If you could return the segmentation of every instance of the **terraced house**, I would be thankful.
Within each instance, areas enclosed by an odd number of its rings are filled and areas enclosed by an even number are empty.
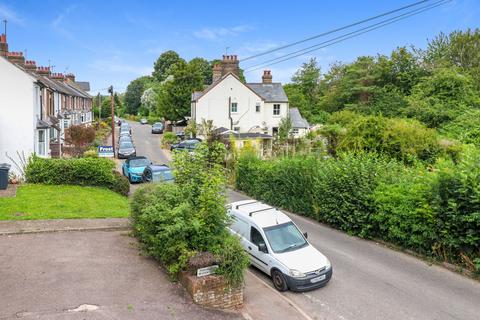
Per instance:
[[[92,98],[88,93],[88,83],[84,82],[77,83],[73,74],[52,73],[49,67],[37,66],[35,61],[26,60],[22,52],[9,52],[6,34],[1,34],[0,39],[0,163],[5,162],[10,163],[10,157],[15,157],[17,153],[23,153],[27,157],[34,153],[41,157],[62,157],[62,148],[68,143],[65,139],[65,129],[72,125],[91,125],[92,119]]]

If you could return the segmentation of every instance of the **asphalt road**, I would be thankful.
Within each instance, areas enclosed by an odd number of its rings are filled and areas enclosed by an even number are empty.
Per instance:
[[[333,278],[326,287],[305,293],[285,292],[284,296],[300,308],[306,314],[305,319],[325,319],[358,320],[389,319],[393,320],[418,319],[435,319],[476,320],[480,319],[480,283],[455,273],[400,252],[395,251],[377,243],[356,238],[300,216],[290,214],[293,221],[304,231],[308,232],[310,242],[327,256],[331,261],[334,269]],[[150,126],[131,123],[138,155],[146,155],[155,161],[169,161],[159,146],[159,137],[149,133]],[[230,202],[249,198],[241,194],[229,191]],[[270,279],[257,270],[250,268],[253,273],[270,285]]]

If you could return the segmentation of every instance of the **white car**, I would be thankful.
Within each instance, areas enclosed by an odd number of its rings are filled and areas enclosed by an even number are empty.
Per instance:
[[[290,218],[281,211],[264,203],[253,200],[245,200],[231,203],[228,207],[228,213],[232,218],[232,222],[229,228],[230,232],[239,236],[243,247],[250,257],[251,264],[270,276],[276,289],[280,291],[285,291],[289,289],[293,291],[305,291],[321,287],[327,284],[331,278],[333,270],[330,261],[320,252],[307,241],[307,234],[302,234]]]

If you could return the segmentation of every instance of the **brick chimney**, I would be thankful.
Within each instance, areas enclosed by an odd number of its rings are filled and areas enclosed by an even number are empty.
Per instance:
[[[4,33],[0,34],[0,56],[2,56],[6,57],[8,53],[8,46],[6,34],[2,34]]]
[[[25,59],[23,55],[23,52],[8,52],[7,55],[8,60],[13,63],[23,66],[25,62]]]
[[[40,75],[47,76],[47,78],[50,74],[50,68],[48,67],[39,66],[38,68],[37,66],[36,73]]]
[[[63,81],[65,77],[62,73],[51,73],[50,76],[50,78],[56,80]]]
[[[272,82],[272,78],[271,71],[269,70],[264,70],[264,72],[262,78],[262,83],[267,84],[271,84]]]
[[[65,75],[65,80],[68,81],[75,82],[75,75],[71,73],[69,73]]]
[[[35,72],[37,70],[36,63],[35,61],[30,60],[26,60],[24,66],[24,67],[27,71],[31,71]]]
[[[222,77],[230,72],[236,75],[237,76],[239,76],[239,60],[237,59],[237,55],[223,55],[223,57],[222,61],[214,65],[212,70],[213,72],[212,78],[212,82],[216,82],[217,81]]]

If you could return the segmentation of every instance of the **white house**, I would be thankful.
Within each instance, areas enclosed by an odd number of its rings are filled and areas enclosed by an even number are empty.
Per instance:
[[[280,122],[288,114],[289,106],[287,97],[281,83],[273,83],[270,71],[265,71],[261,83],[245,83],[241,81],[238,75],[239,70],[237,56],[224,56],[222,62],[213,67],[213,83],[203,91],[192,93],[191,110],[192,119],[199,124],[202,119],[211,120],[216,127],[223,127],[240,134],[249,133],[259,133],[272,136],[277,134]]]
[[[65,76],[57,73],[51,73],[49,67],[37,67],[35,61],[26,61],[22,52],[9,52],[5,34],[0,34],[0,163],[9,163],[13,165],[11,158],[18,162],[17,152],[28,157],[34,153],[41,157],[61,157],[63,141],[65,134],[64,129],[73,124],[79,124],[90,125],[92,120],[92,97],[76,84],[74,75],[70,74]],[[12,166],[13,171],[18,171],[14,166]]]

